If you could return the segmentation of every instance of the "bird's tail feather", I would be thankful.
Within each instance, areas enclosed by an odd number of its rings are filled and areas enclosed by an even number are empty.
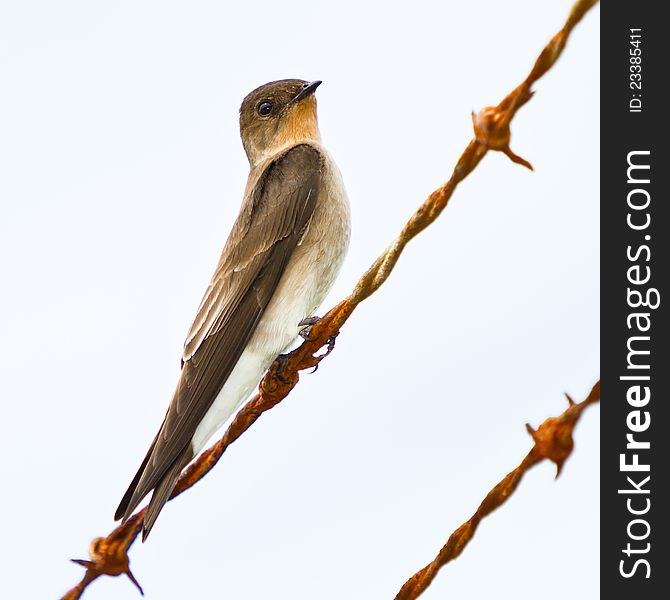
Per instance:
[[[190,444],[177,458],[173,464],[168,470],[154,489],[144,517],[143,528],[142,541],[145,541],[164,506],[167,502],[176,484],[178,478],[183,468],[189,463],[193,456],[192,450]]]
[[[141,498],[135,502],[133,506],[131,506],[131,501],[133,497],[153,452],[157,438],[155,438],[137,472],[124,495],[115,513],[114,520],[123,519],[123,523],[129,518],[139,502],[143,499]]]

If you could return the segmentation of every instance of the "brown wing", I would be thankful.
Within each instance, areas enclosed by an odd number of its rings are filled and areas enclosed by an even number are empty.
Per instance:
[[[163,495],[168,496],[172,488],[161,481],[168,475],[176,480],[175,465],[190,460],[190,443],[196,430],[235,366],[275,290],[294,249],[300,240],[313,213],[320,191],[322,159],[317,149],[307,145],[300,145],[290,149],[268,166],[247,198],[227,242],[216,270],[185,343],[181,375],[163,423],[138,472],[117,509],[116,518],[128,518],[141,501],[151,490],[160,486]],[[163,503],[155,511],[154,521]]]

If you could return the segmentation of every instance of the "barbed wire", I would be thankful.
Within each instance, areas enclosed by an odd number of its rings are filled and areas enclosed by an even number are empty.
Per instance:
[[[473,537],[480,521],[498,508],[513,494],[526,472],[531,468],[546,459],[555,463],[557,467],[556,478],[560,474],[563,465],[574,448],[573,431],[584,409],[600,400],[600,380],[593,387],[586,399],[577,404],[566,394],[569,406],[559,417],[546,419],[535,431],[528,423],[526,427],[535,442],[533,447],[519,465],[502,479],[487,495],[471,518],[453,532],[434,560],[409,578],[396,596],[394,600],[414,600],[420,596],[431,583],[441,568],[459,556]]]
[[[532,85],[550,69],[562,53],[572,29],[599,0],[578,0],[574,5],[562,29],[556,34],[539,55],[528,77],[495,107],[487,107],[472,115],[474,136],[460,157],[448,181],[430,194],[408,221],[398,237],[375,261],[359,280],[351,294],[334,307],[312,327],[309,340],[287,355],[282,365],[276,360],[259,384],[258,392],[238,413],[224,434],[223,438],[199,456],[181,475],[170,499],[175,498],[200,480],[214,467],[229,445],[239,438],[262,414],[282,401],[299,381],[299,371],[317,367],[322,359],[330,353],[335,337],[358,305],[379,289],[389,276],[402,252],[410,240],[435,221],[447,205],[457,185],[472,172],[489,150],[504,152],[513,162],[532,169],[530,163],[513,152],[510,147],[510,124],[517,111],[533,97]],[[115,576],[126,574],[142,594],[142,589],[130,570],[128,552],[141,530],[145,509],[141,509],[124,524],[117,527],[108,536],[96,538],[89,545],[90,560],[73,559],[87,569],[83,579],[63,596],[61,600],[77,600],[90,584],[102,575]],[[323,354],[317,353],[325,347],[329,348]]]

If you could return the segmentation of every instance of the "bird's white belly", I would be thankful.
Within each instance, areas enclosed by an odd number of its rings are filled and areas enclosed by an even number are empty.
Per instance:
[[[295,297],[293,303],[276,294],[282,301],[269,305],[259,323],[258,327],[214,402],[197,428],[192,441],[194,455],[203,449],[209,439],[237,410],[250,395],[275,358],[294,342],[300,329],[298,323],[307,316],[313,313],[316,307],[306,305],[309,300],[304,295]]]
[[[212,405],[196,429],[192,442],[192,446],[194,455],[201,451],[209,439],[232,415],[239,407],[242,402],[248,397],[264,372],[269,366],[272,360],[263,355],[254,352],[247,348],[242,354],[238,362]]]

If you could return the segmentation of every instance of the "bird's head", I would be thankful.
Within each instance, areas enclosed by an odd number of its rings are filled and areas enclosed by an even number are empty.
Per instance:
[[[320,136],[317,121],[315,91],[322,81],[309,82],[297,79],[287,79],[268,83],[257,88],[245,97],[240,108],[240,133],[247,156],[253,166],[286,147],[302,141],[320,141]]]

